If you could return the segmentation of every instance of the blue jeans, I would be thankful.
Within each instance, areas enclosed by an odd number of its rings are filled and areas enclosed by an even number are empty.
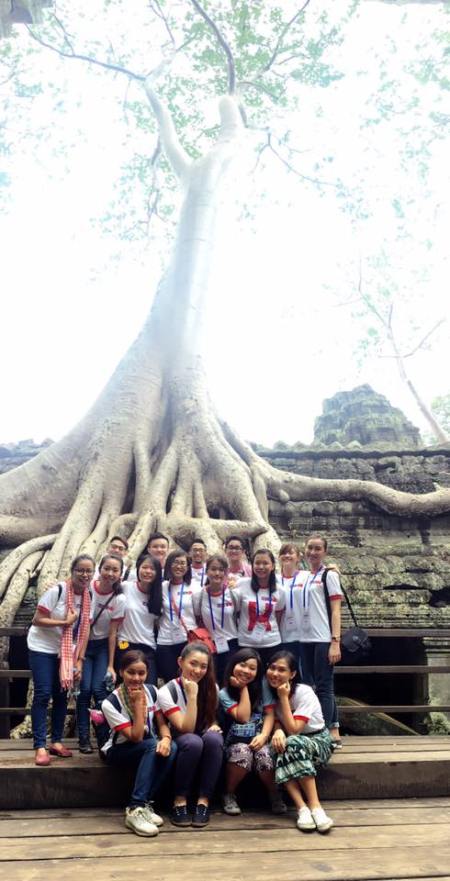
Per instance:
[[[106,755],[107,764],[117,767],[125,767],[131,765],[137,766],[135,781],[129,803],[129,807],[143,806],[151,800],[167,775],[175,758],[177,747],[174,741],[171,742],[171,751],[169,756],[163,757],[156,753],[157,740],[152,736],[136,743],[129,741],[112,746],[108,751]]]
[[[302,681],[314,688],[321,705],[326,728],[334,728],[339,726],[337,707],[334,692],[334,666],[328,662],[328,654],[330,646],[330,642],[318,642],[314,643],[300,643],[300,657]]]
[[[104,678],[107,671],[108,661],[108,638],[97,640],[90,640],[87,646],[80,685],[80,691],[76,705],[78,732],[80,741],[89,739],[90,723],[89,710],[91,699],[93,695],[96,709],[100,709],[101,703],[107,696],[107,692],[104,682]]]
[[[46,747],[47,731],[47,714],[50,698],[52,698],[51,729],[51,743],[61,742],[62,738],[67,706],[67,692],[62,690],[59,678],[59,655],[36,651],[29,649],[29,662],[32,675],[34,690],[31,713],[34,747],[36,749]]]

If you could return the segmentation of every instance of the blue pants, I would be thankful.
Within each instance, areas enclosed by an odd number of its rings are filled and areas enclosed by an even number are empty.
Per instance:
[[[300,643],[301,676],[304,683],[313,687],[321,704],[325,725],[328,729],[338,727],[338,714],[334,691],[334,666],[329,663],[328,656],[330,642],[317,642],[315,643]]]
[[[80,685],[80,690],[76,706],[79,740],[88,740],[90,727],[89,709],[93,695],[96,709],[100,709],[101,703],[107,696],[107,692],[104,682],[108,664],[108,639],[90,640],[87,646]]]
[[[221,769],[223,758],[223,738],[221,733],[213,731],[207,731],[202,734],[188,733],[178,736],[176,741],[178,749],[178,753],[175,772],[175,796],[189,796],[196,772],[199,770],[199,780],[198,795],[211,799]]]
[[[177,660],[181,653],[187,642],[185,641],[181,643],[169,645],[158,645],[156,657],[158,677],[162,678],[166,683],[175,678],[179,675]]]
[[[155,793],[161,785],[167,774],[175,758],[177,747],[174,741],[171,742],[171,751],[169,756],[163,757],[156,753],[157,739],[152,736],[135,743],[129,741],[112,746],[108,751],[106,755],[107,764],[116,767],[137,766],[133,790],[129,802],[130,807],[142,806],[152,800]]]
[[[67,704],[67,692],[62,690],[59,678],[59,660],[58,655],[35,651],[29,649],[29,662],[33,680],[34,690],[31,715],[34,745],[35,750],[46,746],[47,730],[47,712],[50,699],[52,697],[51,730],[51,741],[54,743],[62,740]]]

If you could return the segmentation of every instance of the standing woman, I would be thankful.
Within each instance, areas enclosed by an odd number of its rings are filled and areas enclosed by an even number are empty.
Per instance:
[[[145,553],[137,562],[136,578],[123,584],[123,588],[126,605],[126,614],[118,629],[117,638],[116,667],[120,668],[123,656],[129,649],[142,651],[146,658],[149,683],[156,684],[157,680],[156,661],[156,644],[155,627],[162,611],[162,572],[159,560]]]
[[[296,658],[289,652],[282,650],[273,655],[267,669],[265,694],[263,698],[264,710],[273,709],[278,722],[271,743],[276,759],[275,778],[278,784],[283,784],[291,797],[298,811],[296,824],[298,829],[305,832],[316,830],[325,834],[333,825],[333,820],[327,816],[320,803],[315,780],[317,769],[326,765],[333,753],[331,736],[325,725],[319,701],[312,688],[301,683]]]
[[[285,596],[285,610],[281,620],[280,628],[282,643],[285,648],[292,652],[298,660],[300,655],[300,626],[302,591],[303,585],[307,575],[306,571],[300,568],[301,554],[300,548],[295,543],[285,543],[280,547],[279,556],[281,575],[281,586]]]
[[[107,554],[100,560],[98,580],[94,580],[92,586],[91,623],[89,640],[86,648],[79,693],[76,707],[80,753],[91,754],[93,750],[89,735],[90,729],[89,707],[93,696],[96,709],[100,709],[101,704],[107,695],[105,677],[108,672],[114,683],[116,678],[114,670],[114,656],[117,638],[117,630],[125,616],[125,598],[122,592],[121,579],[124,564],[121,556],[114,554]]]
[[[340,586],[339,575],[336,570],[327,570],[326,585],[322,581],[325,569],[324,562],[327,550],[327,541],[322,535],[312,535],[307,540],[305,547],[305,556],[310,570],[302,591],[302,603],[300,623],[300,653],[302,680],[307,684],[314,687],[320,702],[326,725],[335,743],[335,749],[340,747],[338,714],[334,691],[334,666],[341,658],[340,644],[341,628],[341,603],[343,594]],[[328,593],[331,610],[331,622],[328,616],[325,589]]]
[[[159,704],[166,718],[170,723],[177,747],[177,756],[175,768],[175,795],[171,818],[172,825],[201,827],[206,825],[210,819],[209,804],[222,766],[223,750],[223,737],[216,720],[218,696],[211,653],[203,643],[192,642],[185,646],[178,660],[180,677],[169,682],[159,690]],[[199,775],[199,786],[194,811],[189,810],[188,802],[197,771]]]
[[[252,571],[251,566],[246,559],[243,541],[239,536],[233,535],[228,537],[225,543],[225,553],[228,560],[228,582],[230,587],[235,587],[240,578],[245,577],[251,577]]]
[[[27,639],[34,690],[31,714],[36,766],[50,765],[49,753],[61,757],[70,757],[73,753],[62,745],[62,738],[67,706],[67,691],[81,678],[85,651],[89,634],[90,610],[90,599],[89,586],[94,574],[95,563],[91,556],[82,554],[72,561],[69,579],[48,589],[40,598]],[[48,752],[46,748],[47,728],[47,712],[50,699],[52,697],[51,731],[51,743]]]
[[[213,656],[217,681],[221,687],[226,666],[230,658],[238,648],[236,614],[236,603],[234,599],[232,590],[227,586],[227,572],[228,566],[226,558],[218,554],[208,558],[206,565],[206,584],[200,595],[199,610],[202,621],[215,643],[217,651]]]
[[[164,571],[164,578],[162,590],[162,612],[159,624],[157,643],[157,663],[158,675],[166,682],[176,677],[178,669],[178,659],[188,640],[188,631],[197,627],[199,611],[198,607],[201,588],[198,582],[191,582],[191,571],[187,554],[183,551],[174,551],[168,555]]]
[[[244,578],[240,580],[237,587],[233,591],[239,613],[238,634],[238,642],[240,647],[256,648],[261,657],[264,668],[273,653],[280,648],[281,640],[279,625],[281,613],[285,607],[285,595],[277,583],[275,573],[275,559],[271,551],[267,549],[260,549],[252,556],[252,578]]]

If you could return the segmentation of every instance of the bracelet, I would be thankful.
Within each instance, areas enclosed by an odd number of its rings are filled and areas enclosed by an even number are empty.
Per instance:
[[[332,638],[331,638],[333,642],[340,642],[340,637],[332,636]]]
[[[170,739],[168,740],[172,741],[172,736],[170,734],[166,734],[161,736],[161,740],[164,739]]]
[[[84,661],[85,659],[85,657],[83,657],[79,656],[78,659],[80,661]]]

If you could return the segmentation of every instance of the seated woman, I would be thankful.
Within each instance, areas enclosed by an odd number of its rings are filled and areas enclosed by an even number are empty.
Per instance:
[[[94,751],[89,737],[90,727],[89,710],[92,696],[95,702],[95,706],[98,710],[108,694],[105,679],[107,672],[115,683],[114,658],[117,630],[125,615],[125,600],[121,586],[121,576],[123,568],[123,558],[114,554],[107,554],[100,560],[98,581],[94,579],[92,586],[91,621],[89,640],[85,652],[85,657],[76,709],[80,752],[88,754]]]
[[[283,784],[291,797],[298,811],[297,826],[301,831],[317,830],[322,833],[328,832],[333,825],[333,820],[327,816],[320,803],[315,780],[317,769],[327,764],[333,752],[332,739],[325,725],[319,701],[311,687],[301,683],[296,660],[290,652],[282,650],[271,656],[266,673],[266,681],[263,688],[263,703],[265,709],[274,709],[276,718],[275,729],[271,743],[276,758],[275,767],[275,778],[278,784]]]
[[[225,739],[226,757],[226,791],[223,798],[224,813],[237,816],[241,811],[236,799],[236,789],[250,771],[255,770],[268,792],[273,812],[277,814],[286,812],[286,807],[275,784],[274,767],[268,743],[274,724],[274,710],[268,706],[263,714],[261,691],[263,674],[261,659],[257,651],[245,648],[236,652],[229,662],[225,672],[225,687],[219,692],[219,698],[222,709],[232,720]]]
[[[76,557],[71,564],[70,578],[48,589],[40,599],[28,635],[27,642],[34,689],[31,713],[36,765],[45,766],[50,764],[49,754],[61,757],[72,757],[72,752],[61,744],[67,707],[67,696],[74,683],[80,680],[83,668],[84,655],[89,635],[90,609],[90,597],[89,586],[94,574],[95,562],[90,556],[84,554]],[[51,730],[51,744],[48,753],[46,748],[47,728],[47,712],[50,699],[52,697]]]
[[[156,644],[155,627],[162,610],[162,573],[161,566],[158,560],[149,555],[145,554],[137,560],[136,578],[128,581],[122,585],[126,603],[126,615],[119,627],[117,635],[116,667],[119,668],[124,654],[131,649],[142,651],[146,656],[148,667],[148,683],[157,684],[156,659]]]
[[[206,583],[199,596],[199,612],[203,625],[209,632],[216,645],[217,650],[213,657],[217,681],[222,686],[225,669],[230,658],[238,648],[237,638],[236,605],[232,591],[227,584],[227,559],[218,553],[208,558],[206,565]]]
[[[148,673],[148,663],[145,654],[138,650],[131,650],[122,655],[120,673],[123,682],[102,704],[102,712],[111,730],[110,737],[101,750],[108,764],[115,767],[136,766],[136,774],[130,800],[125,812],[125,826],[141,836],[154,836],[158,834],[158,828],[163,822],[162,818],[154,812],[152,798],[166,777],[176,753],[176,748],[159,706],[157,689],[152,685],[147,687],[145,683]]]
[[[221,769],[223,754],[223,736],[216,720],[218,697],[211,653],[203,643],[192,642],[185,646],[178,660],[181,677],[172,680],[159,690],[160,707],[171,726],[178,749],[175,771],[175,795],[171,818],[172,825],[186,827],[203,827],[209,822],[209,804]],[[198,794],[193,814],[188,807],[188,800],[192,795],[195,775],[199,773]]]

